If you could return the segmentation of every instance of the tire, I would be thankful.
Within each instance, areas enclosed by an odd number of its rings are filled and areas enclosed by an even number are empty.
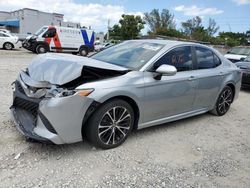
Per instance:
[[[229,109],[232,102],[233,102],[233,98],[234,94],[231,88],[232,87],[226,86],[222,91],[219,96],[217,100],[216,104],[213,110],[211,111],[210,112],[215,115],[220,116],[224,116],[222,115],[226,114]]]
[[[127,102],[122,100],[116,99],[103,104],[90,118],[87,124],[85,135],[90,143],[97,147],[104,149],[109,149],[117,147],[123,143],[126,139],[130,133],[133,127],[134,123],[134,113],[133,109]],[[113,121],[115,118],[115,122]]]
[[[41,44],[39,44],[38,46],[37,44],[36,51],[37,54],[42,54],[47,52],[47,49],[45,45]]]
[[[5,42],[7,43],[4,43],[3,48],[6,50],[11,50],[15,47],[14,46],[12,43],[8,42]]]
[[[87,56],[88,55],[88,51],[86,47],[81,47],[79,50],[79,54],[82,56]]]

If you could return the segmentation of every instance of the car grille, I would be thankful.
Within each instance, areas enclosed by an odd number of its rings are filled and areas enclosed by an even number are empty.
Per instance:
[[[15,108],[19,108],[24,110],[30,113],[32,116],[34,120],[34,123],[36,123],[38,112],[39,104],[40,100],[38,99],[34,99],[27,97],[24,91],[24,90],[21,85],[17,80],[15,83],[15,87],[17,91],[14,94],[14,100],[13,105]]]
[[[31,113],[36,120],[37,116],[39,104],[31,101],[26,100],[22,98],[16,97],[14,101],[14,106],[25,110]]]

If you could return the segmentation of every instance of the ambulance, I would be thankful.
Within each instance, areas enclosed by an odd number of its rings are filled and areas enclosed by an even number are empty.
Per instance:
[[[27,37],[26,38],[23,42],[22,46],[26,49],[38,54],[49,52],[69,52],[74,54],[78,54],[78,53],[83,56],[85,56],[90,52],[94,51],[94,34],[93,30],[86,29],[80,28],[75,28],[56,26],[43,26],[43,27],[39,29],[36,33]]]

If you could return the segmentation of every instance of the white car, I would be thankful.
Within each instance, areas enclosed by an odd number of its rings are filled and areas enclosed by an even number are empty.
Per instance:
[[[234,63],[240,61],[244,60],[246,57],[250,55],[250,47],[238,46],[239,47],[234,47],[230,50],[227,52],[228,53],[224,55],[227,59]]]
[[[0,48],[7,49],[5,50],[10,50],[14,48],[21,48],[21,46],[22,46],[20,41],[19,41],[17,36],[14,36],[10,33],[5,33],[0,31]]]

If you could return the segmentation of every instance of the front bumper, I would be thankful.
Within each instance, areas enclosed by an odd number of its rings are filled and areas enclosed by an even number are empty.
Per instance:
[[[242,86],[245,87],[250,87],[250,72],[243,72],[242,79]]]
[[[93,102],[93,99],[87,98],[88,97],[73,96],[57,98],[48,98],[40,99],[28,97],[25,92],[25,88],[23,88],[19,81],[21,80],[15,82],[14,90],[13,95],[13,104],[11,107],[11,111],[13,115],[14,121],[19,131],[28,138],[42,142],[51,142],[56,144],[60,144],[71,143],[82,141],[82,127],[83,121],[87,111]]]
[[[29,40],[24,40],[22,43],[22,47],[30,51],[34,51],[36,46],[36,42],[34,41],[29,41],[31,40],[27,41]]]

